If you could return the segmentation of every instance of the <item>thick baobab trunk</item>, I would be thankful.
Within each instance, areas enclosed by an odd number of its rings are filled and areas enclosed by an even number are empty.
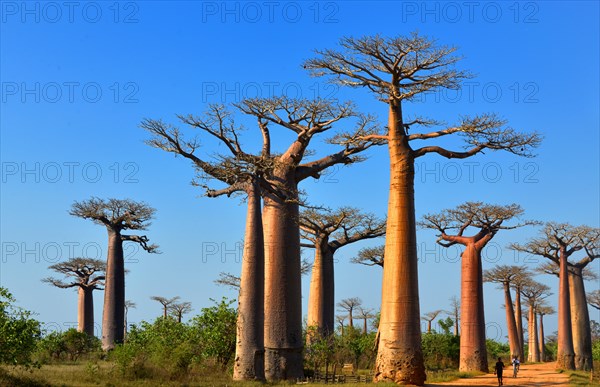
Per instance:
[[[334,276],[333,253],[329,247],[327,238],[318,238],[315,245],[315,256],[312,271],[309,294],[307,321],[308,327],[316,327],[318,334],[324,336],[331,334],[334,330],[334,315],[335,311],[334,292]]]
[[[485,323],[483,299],[483,287],[482,268],[480,252],[476,247],[474,243],[469,243],[462,254],[461,285],[461,304],[462,308],[461,319],[460,358],[459,367],[460,371],[477,371],[488,372],[487,353],[485,339]]]
[[[431,333],[431,326],[432,322],[430,319],[428,322],[427,329],[427,333]]]
[[[455,316],[454,323],[454,336],[458,336],[459,334],[459,320],[457,316]]]
[[[511,354],[511,358],[520,357],[520,349],[519,340],[515,315],[512,299],[510,292],[510,285],[507,281],[503,285],[505,297],[505,302],[507,325],[509,343]]]
[[[559,289],[558,316],[558,338],[557,361],[557,366],[559,369],[574,370],[575,368],[573,342],[571,320],[570,300],[569,281],[567,262],[564,251],[561,251],[560,258]]]
[[[537,326],[537,322],[535,310],[535,305],[530,304],[528,316],[528,334],[529,338],[528,343],[528,362],[540,362],[539,350],[538,337]]]
[[[379,329],[379,338],[374,381],[390,381],[402,384],[423,385],[426,378],[421,343],[420,314],[419,302],[415,212],[414,201],[414,160],[404,132],[400,106],[391,105],[388,124],[389,128],[390,184],[385,250],[385,263],[383,270],[381,315]]]
[[[577,370],[584,370],[588,371],[593,368],[592,347],[591,328],[583,277],[582,276],[582,268],[574,267],[570,267],[569,272],[570,305],[572,328],[573,346],[575,357],[575,366]]]
[[[238,308],[236,352],[233,375],[233,380],[264,380],[264,246],[261,201],[260,191],[257,185],[251,184],[247,192],[247,213],[241,276],[240,281],[240,290],[238,300]]]
[[[293,172],[276,170],[274,180],[279,184],[284,184],[290,200],[283,199],[273,194],[265,195],[263,217],[265,256],[265,293],[264,314],[265,376],[268,381],[291,380],[303,377],[301,295],[300,243],[298,217],[297,186]]]
[[[545,342],[543,320],[543,314],[539,314],[539,347],[540,359],[541,363],[546,361],[545,350]]]
[[[363,334],[366,335],[368,331],[368,329],[367,318],[364,318],[363,323]]]
[[[116,344],[123,342],[124,324],[125,294],[125,275],[123,249],[121,236],[119,232],[108,230],[109,235],[105,287],[102,326],[102,348],[105,350],[112,350]]]
[[[521,294],[521,290],[518,285],[515,289],[516,292],[515,297],[515,314],[516,326],[518,334],[519,346],[519,358],[520,362],[524,362],[524,341],[523,320],[522,313]]]
[[[78,331],[84,332],[90,336],[94,336],[94,321],[93,298],[93,290],[94,289],[80,286],[78,290]]]

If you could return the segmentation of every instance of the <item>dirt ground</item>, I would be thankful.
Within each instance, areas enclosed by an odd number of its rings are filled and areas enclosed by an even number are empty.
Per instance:
[[[555,363],[546,363],[542,364],[521,365],[517,378],[513,378],[512,366],[505,368],[503,375],[503,386],[536,386],[565,387],[569,386],[569,379],[567,374],[563,373],[559,373],[555,371]],[[431,384],[426,384],[426,386],[498,386],[498,381],[496,375],[492,374],[489,374],[467,379],[461,379],[450,382]]]

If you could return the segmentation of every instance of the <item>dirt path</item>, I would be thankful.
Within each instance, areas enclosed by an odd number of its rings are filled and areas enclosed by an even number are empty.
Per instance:
[[[569,377],[565,374],[555,372],[555,363],[545,363],[541,364],[521,365],[517,378],[512,378],[512,367],[507,367],[504,372],[503,386],[540,386],[563,387],[569,386]],[[426,386],[498,386],[497,377],[492,374],[488,374],[468,379],[461,379],[450,382],[431,384],[426,384]]]

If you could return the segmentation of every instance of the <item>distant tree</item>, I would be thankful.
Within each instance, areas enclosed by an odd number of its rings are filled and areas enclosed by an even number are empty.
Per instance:
[[[439,232],[438,244],[448,247],[458,244],[464,245],[465,249],[461,257],[461,334],[460,371],[488,371],[486,348],[481,252],[490,240],[501,230],[509,230],[536,223],[531,221],[523,221],[508,226],[507,222],[520,217],[524,212],[522,208],[516,204],[502,206],[486,204],[479,202],[467,202],[454,209],[446,210],[438,214],[431,214],[425,215],[419,225],[426,228],[432,228]],[[464,232],[470,228],[477,229],[476,233],[471,236],[463,236]],[[456,230],[455,234],[448,234],[447,230]]]
[[[167,298],[159,296],[152,296],[151,299],[158,302],[162,305],[163,309],[163,318],[167,319],[167,313],[169,306],[173,304],[176,301],[181,297],[177,296],[172,298]]]
[[[319,210],[311,208],[300,211],[300,232],[302,239],[306,241],[302,246],[315,249],[315,254],[310,285],[307,320],[308,326],[317,326],[318,333],[326,335],[334,333],[335,295],[334,256],[339,249],[345,246],[362,240],[379,237],[385,234],[385,220],[377,218],[375,215],[361,212],[358,208],[343,207],[336,210]]]
[[[340,328],[340,335],[343,336],[344,334],[344,322],[348,316],[349,315],[336,315],[335,318],[336,318],[336,322],[339,324]]]
[[[344,299],[337,303],[338,307],[347,312],[349,323],[349,327],[354,328],[353,321],[353,314],[354,310],[358,309],[362,304],[362,300],[356,296],[351,298]]]
[[[125,303],[124,323],[124,338],[128,337],[127,336],[128,324],[128,313],[129,309],[133,309],[137,307],[136,306],[135,302],[128,300],[126,300]]]
[[[539,340],[537,326],[537,309],[539,304],[546,298],[552,294],[549,287],[536,281],[532,280],[521,289],[521,294],[526,298],[529,306],[528,321],[528,334],[529,338],[528,349],[528,355],[527,362],[540,362]]]
[[[191,302],[183,302],[181,303],[175,303],[171,304],[168,308],[169,310],[177,320],[180,324],[182,322],[182,318],[184,314],[189,313],[192,309],[191,304],[192,306]]]
[[[441,310],[434,310],[436,311],[429,312],[425,314],[422,318],[425,321],[427,321],[427,333],[431,333],[431,329],[432,321],[443,311]]]
[[[128,199],[101,199],[94,197],[90,199],[79,202],[74,202],[70,211],[71,215],[85,219],[90,219],[95,223],[106,227],[108,234],[108,246],[102,327],[102,349],[107,350],[113,349],[115,344],[123,342],[125,303],[125,273],[123,247],[123,243],[129,241],[137,243],[146,251],[150,253],[158,253],[158,245],[148,244],[149,240],[145,235],[122,234],[126,230],[145,230],[150,225],[156,210],[143,202],[138,202]]]
[[[544,316],[556,313],[555,309],[552,307],[543,303],[537,306],[537,313],[539,317],[539,328],[538,326],[539,334],[539,343],[540,361],[545,362],[546,360],[546,349],[545,342],[544,323],[543,318]]]
[[[93,291],[97,289],[101,290],[105,279],[104,271],[106,270],[106,264],[102,261],[96,259],[86,258],[72,258],[66,261],[49,266],[50,269],[69,278],[73,278],[72,282],[49,277],[41,280],[59,288],[71,288],[76,287],[78,291],[78,332],[84,332],[92,337],[95,333],[94,330]]]
[[[358,310],[358,314],[361,319],[363,319],[363,334],[367,334],[368,332],[368,320],[374,318],[375,316],[372,309],[362,308],[364,307],[359,307]]]
[[[511,286],[515,292],[515,303],[514,301],[515,317],[519,341],[519,351],[520,355],[519,360],[524,363],[525,359],[525,354],[524,350],[525,346],[524,338],[523,319],[523,311],[521,299],[521,290],[531,279],[531,273],[528,271],[519,273],[513,278],[511,282]]]
[[[509,345],[511,349],[511,358],[516,356],[521,358],[521,352],[519,334],[517,327],[515,312],[513,307],[513,303],[510,291],[514,278],[528,272],[527,268],[523,266],[514,266],[500,265],[483,272],[483,278],[484,282],[498,283],[504,292],[506,316],[508,331]]]
[[[360,249],[357,256],[351,259],[351,263],[361,264],[369,266],[378,266],[383,267],[384,261],[384,255],[385,245],[374,247],[369,247]]]
[[[453,296],[450,298],[451,304],[451,308],[450,310],[445,312],[448,314],[453,318],[454,322],[454,335],[457,336],[459,335],[459,331],[460,311],[460,301],[457,296]]]

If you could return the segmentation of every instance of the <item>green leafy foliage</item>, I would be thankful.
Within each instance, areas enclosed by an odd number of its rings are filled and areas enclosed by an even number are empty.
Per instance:
[[[41,330],[40,323],[31,317],[32,313],[13,305],[15,300],[10,292],[6,288],[0,287],[0,363],[28,366],[32,364],[32,354],[41,335]]]
[[[230,301],[224,298],[219,303],[211,299],[216,305],[207,308],[203,308],[200,315],[193,318],[191,322],[191,327],[197,332],[202,345],[202,356],[215,358],[218,364],[225,368],[232,360],[235,355],[237,311],[230,305],[236,301]]]
[[[459,360],[459,352],[460,348],[459,337],[455,336],[448,331],[452,325],[449,325],[447,330],[443,333],[438,333],[434,331],[430,333],[424,333],[422,337],[422,346],[426,369],[429,370],[439,370],[451,368],[458,368]]]
[[[79,359],[83,355],[88,355],[94,353],[98,353],[101,349],[101,343],[98,338],[90,336],[84,332],[80,332],[73,328],[61,332],[52,332],[44,336],[39,342],[37,346],[36,355],[38,359],[43,362],[47,362],[50,360],[62,360],[66,359],[71,361]]]

